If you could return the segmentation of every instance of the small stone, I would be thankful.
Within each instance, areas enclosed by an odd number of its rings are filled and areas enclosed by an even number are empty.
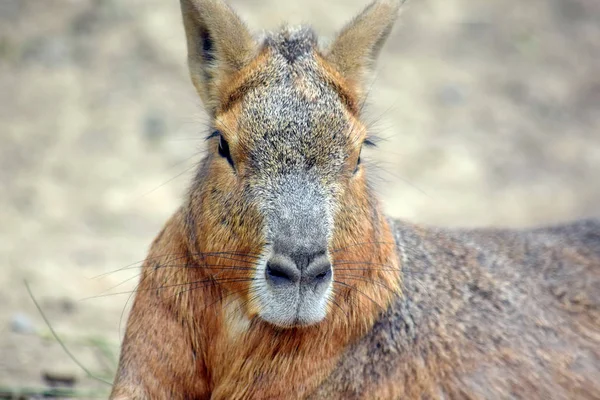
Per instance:
[[[53,371],[45,371],[41,373],[44,380],[47,385],[53,388],[60,387],[66,387],[71,388],[77,383],[77,379],[75,374],[63,371],[59,372]]]
[[[65,298],[60,301],[61,310],[66,314],[71,314],[75,311],[76,307],[76,305],[71,299]]]
[[[458,85],[447,84],[438,89],[437,98],[440,103],[445,106],[456,106],[461,105],[465,102],[466,98],[463,88]]]
[[[72,58],[72,49],[68,42],[68,39],[60,37],[54,37],[50,38],[46,37],[38,37],[25,42],[22,57],[24,61],[29,62],[38,63],[50,68],[64,67],[64,66],[68,65]]]
[[[17,313],[12,316],[11,321],[11,330],[14,332],[24,334],[30,334],[35,332],[35,328],[33,323],[31,319],[26,314],[22,313]]]
[[[148,113],[144,119],[143,124],[143,129],[144,137],[151,143],[156,143],[162,139],[166,135],[167,131],[167,125],[165,120],[160,116],[153,113]]]
[[[22,0],[2,0],[0,3],[0,19],[8,22],[16,20],[20,16],[21,16],[23,11],[24,5]]]

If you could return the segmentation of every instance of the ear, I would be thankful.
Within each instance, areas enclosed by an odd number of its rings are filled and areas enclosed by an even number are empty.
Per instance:
[[[257,47],[250,33],[244,24],[228,5],[221,0],[180,0],[187,41],[188,55],[188,63],[192,81],[205,105],[211,115],[217,106],[219,98],[218,89],[222,82],[249,63],[254,56]]]
[[[343,76],[361,86],[366,74],[372,71],[375,61],[397,18],[400,5],[405,1],[399,0],[377,0],[372,3],[342,29],[329,48],[326,57]]]

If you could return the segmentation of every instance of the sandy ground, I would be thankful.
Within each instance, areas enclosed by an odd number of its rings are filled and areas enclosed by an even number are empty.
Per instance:
[[[129,295],[102,295],[129,291],[134,287],[137,268],[96,277],[142,259],[153,236],[179,204],[193,168],[201,157],[206,118],[186,74],[183,34],[177,0],[0,0],[0,272],[0,387],[15,391],[28,387],[45,388],[44,373],[77,377],[75,389],[106,397],[107,387],[88,378],[53,339],[27,293],[23,281],[27,280],[57,332],[80,361],[96,375],[111,379],[121,335],[119,328]],[[368,119],[383,141],[366,155],[378,177],[378,186],[390,215],[424,223],[463,226],[530,226],[600,214],[600,1],[591,0],[411,0],[383,53],[371,92]],[[310,22],[325,36],[331,35],[365,3],[358,0],[230,1],[253,29],[275,29],[284,18],[294,23]]]

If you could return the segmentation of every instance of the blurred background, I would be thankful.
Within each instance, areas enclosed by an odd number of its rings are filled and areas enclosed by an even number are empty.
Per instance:
[[[0,399],[24,392],[24,398],[32,398],[52,385],[71,385],[79,398],[108,395],[108,387],[89,378],[56,343],[28,295],[24,283],[26,279],[53,326],[68,348],[93,374],[110,380],[114,371],[130,292],[135,287],[138,264],[156,233],[181,202],[188,181],[203,152],[206,117],[189,81],[185,63],[185,45],[178,0],[0,0],[0,313]],[[377,187],[390,215],[410,221],[451,226],[481,226],[526,227],[600,215],[600,6],[598,0],[412,0],[405,6],[402,17],[381,55],[371,92],[367,119],[382,142],[364,155],[377,175]],[[329,37],[366,4],[367,0],[233,0],[229,1],[253,30],[276,29],[282,21],[312,23],[319,33]]]

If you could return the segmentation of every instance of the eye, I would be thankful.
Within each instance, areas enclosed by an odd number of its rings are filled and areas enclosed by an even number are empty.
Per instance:
[[[354,171],[353,174],[356,174],[358,172],[360,164],[361,164],[361,157],[359,153],[359,156],[357,160],[356,166]]]
[[[233,169],[234,165],[233,160],[231,156],[229,145],[228,143],[223,136],[219,134],[219,137],[218,152],[220,156],[226,159]]]
[[[361,147],[361,151],[359,154],[353,174],[355,174],[358,172],[361,162],[361,158],[362,148],[367,147],[375,147],[376,145],[375,141],[373,140],[372,135],[371,137],[367,137],[363,142],[363,146]]]

